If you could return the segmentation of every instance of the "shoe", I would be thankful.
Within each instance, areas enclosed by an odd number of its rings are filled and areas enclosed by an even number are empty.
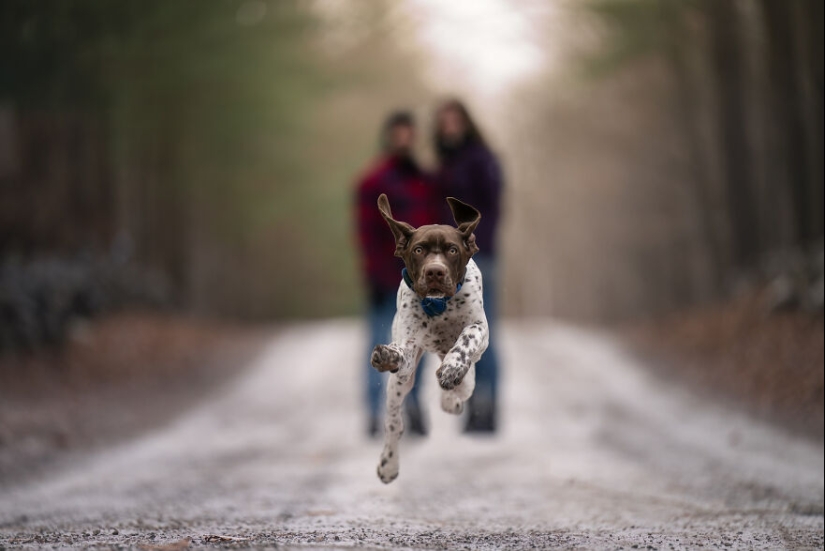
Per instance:
[[[368,436],[373,439],[378,437],[380,432],[380,422],[378,416],[371,416],[368,423],[367,432]]]
[[[406,427],[409,434],[420,436],[425,436],[429,433],[424,422],[422,413],[420,408],[418,405],[414,405],[407,403],[409,404],[405,407],[406,413]]]
[[[471,398],[467,403],[468,416],[463,431],[465,433],[484,433],[491,434],[496,432],[496,408],[495,401],[475,399]]]

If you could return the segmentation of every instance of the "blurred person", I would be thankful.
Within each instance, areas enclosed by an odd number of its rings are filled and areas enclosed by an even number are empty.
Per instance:
[[[416,127],[413,115],[406,111],[397,111],[388,116],[381,130],[381,153],[365,172],[357,186],[357,203],[356,207],[357,229],[368,301],[369,346],[364,364],[367,372],[368,435],[377,436],[381,423],[386,375],[377,371],[370,365],[369,358],[375,346],[389,341],[403,265],[403,261],[395,255],[395,241],[377,207],[378,196],[384,193],[390,196],[396,215],[416,227],[436,223],[438,217],[435,190],[431,182],[415,160],[414,149],[416,138]],[[418,397],[421,382],[417,381],[405,404],[408,430],[414,434],[425,435],[427,431]]]
[[[440,197],[451,196],[475,206],[482,214],[481,222],[475,232],[479,252],[473,257],[482,272],[484,284],[483,299],[490,330],[490,345],[476,366],[476,387],[472,397],[469,401],[465,432],[495,432],[497,424],[497,409],[499,368],[496,344],[497,307],[496,300],[497,280],[496,241],[500,210],[503,180],[499,162],[488,146],[466,107],[459,100],[451,99],[441,104],[436,110],[433,140],[439,164],[435,176],[436,186]],[[440,223],[450,223],[452,218],[448,209],[440,205]]]

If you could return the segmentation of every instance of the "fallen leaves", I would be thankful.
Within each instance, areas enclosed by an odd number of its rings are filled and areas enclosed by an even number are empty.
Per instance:
[[[243,537],[238,537],[222,535],[216,535],[206,535],[202,537],[202,542],[205,543],[237,542],[244,542],[249,540],[249,538]]]

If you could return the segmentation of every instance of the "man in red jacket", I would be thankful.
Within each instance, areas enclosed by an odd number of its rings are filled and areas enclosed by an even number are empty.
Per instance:
[[[379,194],[386,193],[392,204],[394,216],[416,227],[437,222],[438,216],[435,190],[414,159],[414,147],[416,136],[415,120],[410,112],[400,111],[391,114],[385,121],[381,135],[381,154],[358,182],[356,212],[358,237],[361,250],[366,289],[369,302],[368,313],[370,340],[364,365],[367,371],[368,432],[371,437],[378,434],[384,394],[384,375],[375,370],[369,363],[369,357],[375,345],[389,343],[392,323],[396,308],[396,297],[401,279],[402,260],[394,256],[395,240],[376,206]],[[406,402],[408,432],[422,435],[426,433],[418,398],[418,389],[421,384],[416,383]]]

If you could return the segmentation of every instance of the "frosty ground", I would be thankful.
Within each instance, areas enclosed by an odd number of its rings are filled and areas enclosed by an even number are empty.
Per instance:
[[[0,547],[120,547],[183,548],[187,546],[368,548],[569,549],[675,548],[816,549],[823,548],[823,445],[761,422],[651,377],[638,361],[607,335],[546,321],[509,323],[500,336],[505,367],[502,432],[493,438],[462,436],[458,420],[439,411],[432,362],[423,375],[432,435],[426,439],[402,439],[401,474],[396,482],[384,486],[374,474],[381,443],[365,439],[361,396],[363,326],[349,319],[286,327],[273,336],[251,363],[210,395],[164,425],[113,446],[84,453],[0,492]]]

